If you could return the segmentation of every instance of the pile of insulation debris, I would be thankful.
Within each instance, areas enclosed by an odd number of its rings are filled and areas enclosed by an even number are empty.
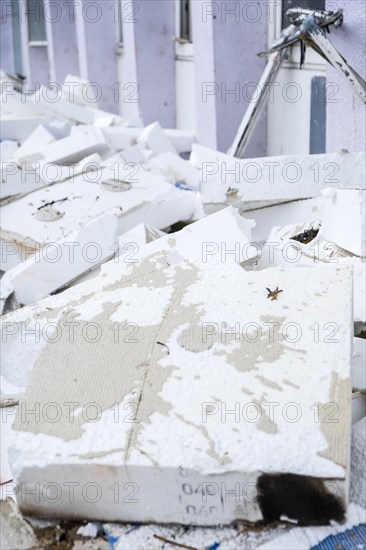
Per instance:
[[[322,540],[353,528],[354,542],[365,540],[361,525],[365,517],[365,257],[365,154],[359,153],[274,157],[240,160],[197,144],[191,131],[163,130],[158,122],[143,128],[130,127],[121,117],[92,108],[84,99],[85,81],[69,76],[56,99],[49,101],[47,88],[26,96],[2,74],[1,175],[1,323],[2,329],[1,388],[1,548],[207,548],[310,548]],[[70,81],[77,83],[72,103],[66,92]]]

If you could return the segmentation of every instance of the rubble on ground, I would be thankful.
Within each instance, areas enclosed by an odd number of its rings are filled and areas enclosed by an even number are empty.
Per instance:
[[[15,83],[2,79],[1,175],[2,335],[1,406],[6,444],[2,456],[1,516],[6,526],[4,547],[28,548],[41,540],[45,546],[67,541],[71,548],[82,548],[86,539],[97,548],[114,541],[119,549],[140,538],[124,538],[130,526],[114,526],[113,522],[177,524],[204,526],[190,542],[198,547],[223,541],[212,526],[242,522],[269,524],[256,539],[264,545],[285,531],[315,525],[356,525],[365,504],[353,473],[361,464],[366,396],[364,370],[365,286],[365,154],[347,153],[240,160],[196,144],[192,132],[162,129],[158,123],[133,129],[120,117],[91,107],[82,97],[87,82],[70,76],[52,103],[45,88],[32,95],[21,94]],[[189,542],[181,528],[145,527],[156,548]],[[21,514],[57,521],[37,529],[22,518]],[[69,79],[78,82],[73,102],[67,93]],[[220,528],[231,541],[235,527]],[[351,422],[354,451],[350,461]]]

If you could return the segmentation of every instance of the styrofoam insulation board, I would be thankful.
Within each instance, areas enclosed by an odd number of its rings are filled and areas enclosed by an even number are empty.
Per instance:
[[[136,235],[137,227],[121,236],[118,240],[119,248],[119,256],[101,266],[95,285],[102,285],[106,275],[119,277],[121,270],[128,266],[133,267],[149,256],[156,254],[165,254],[167,258],[167,265],[178,265],[185,261],[200,262],[206,264],[212,261],[232,261],[240,263],[253,257],[256,252],[249,248],[247,252],[247,245],[251,240],[251,232],[253,225],[252,220],[244,220],[234,209],[230,207],[222,211],[188,226],[177,232],[154,240],[150,229],[150,236],[145,246],[136,243],[141,239],[141,233]],[[5,281],[12,291],[11,277],[5,277]],[[144,225],[143,241],[147,241],[146,232],[146,226]],[[219,243],[221,246],[211,246]],[[21,346],[21,341],[18,341],[18,346]],[[53,264],[58,269],[58,264]],[[17,392],[22,391],[18,387]],[[17,268],[13,272],[17,273]]]
[[[37,169],[30,165],[24,165],[20,168],[17,163],[13,161],[8,161],[0,164],[0,200],[3,201],[10,198],[29,193],[46,185],[47,185],[37,170]]]
[[[49,132],[53,134],[56,139],[61,139],[70,135],[71,129],[73,125],[72,121],[67,120],[63,119],[51,119],[44,125]]]
[[[224,261],[230,257],[239,264],[257,257],[257,251],[248,246],[251,241],[251,234],[254,224],[251,220],[246,220],[241,217],[234,208],[229,207],[221,211],[189,225],[177,232],[166,235],[155,228],[149,227],[142,223],[118,238],[118,251],[113,259],[101,265],[99,269],[94,271],[88,279],[93,278],[108,272],[120,269],[121,263],[137,263],[147,256],[165,250],[169,255],[168,264],[176,264],[181,262],[185,259],[208,262],[213,258],[219,258]]]
[[[137,144],[137,140],[142,132],[142,128],[119,126],[117,127],[113,127],[103,128],[103,131],[110,146],[116,150],[121,151]],[[177,153],[189,152],[195,140],[194,134],[190,131],[175,129],[163,129],[164,133],[169,139]],[[78,127],[74,130],[78,132]]]
[[[0,500],[0,519],[1,523],[0,538],[0,547],[4,550],[9,550],[13,549],[22,550],[30,550],[39,546],[39,543],[30,524],[24,519],[17,506],[16,502],[11,498],[7,498],[6,500]]]
[[[55,163],[37,163],[36,168],[45,183],[50,184],[63,182],[69,179],[73,181],[75,177],[81,174],[86,174],[89,172],[96,172],[100,166],[104,168],[104,162],[101,156],[97,152],[83,158],[77,163],[63,165],[59,165]]]
[[[83,133],[83,139],[73,134],[68,137],[53,142],[42,148],[42,160],[39,161],[40,171],[47,164],[53,163],[58,164],[75,163],[92,154],[97,153],[100,155],[110,153],[110,147],[106,142],[102,131],[97,128],[90,128]]]
[[[126,238],[124,248],[117,257],[101,266],[101,274],[118,269],[121,262],[136,263],[149,255],[163,251],[168,252],[168,263],[172,265],[180,263],[184,260],[209,262],[213,259],[219,259],[224,262],[230,259],[238,263],[242,263],[257,257],[257,251],[249,246],[251,239],[251,233],[255,223],[251,220],[244,220],[235,209],[229,207],[221,211],[189,225],[177,232],[165,235],[158,239],[152,239],[143,247],[128,247]]]
[[[31,117],[38,116],[39,112],[35,106],[31,102],[27,101],[27,96],[17,91],[10,87],[7,83],[4,89],[2,86],[2,92],[0,96],[1,110],[2,114],[15,116],[23,118],[24,117]]]
[[[172,184],[180,183],[194,189],[198,189],[200,182],[200,175],[198,169],[193,166],[187,161],[183,159],[174,153],[168,152],[167,153],[163,153],[151,159],[149,166],[151,171],[156,174],[164,175],[168,180]]]
[[[352,425],[358,422],[366,416],[366,392],[354,392],[352,395]]]
[[[36,254],[26,261],[19,264],[11,270],[5,273],[3,282],[8,283],[20,304],[29,304],[45,297],[66,285],[93,267],[108,259],[113,255],[117,241],[118,220],[116,215],[108,214],[102,214],[58,242],[53,251],[46,254]],[[30,284],[33,280],[37,284]]]
[[[366,372],[365,368],[366,362],[366,340],[363,338],[359,338],[355,337],[353,341],[353,360],[352,381],[352,385],[355,390],[362,391],[366,391]]]
[[[42,125],[38,126],[22,144],[18,150],[14,152],[12,158],[20,167],[24,164],[30,164],[43,158],[44,158],[43,150],[48,146],[56,141],[53,135]]]
[[[86,124],[92,124],[101,118],[108,119],[111,124],[117,125],[121,124],[123,120],[120,116],[96,109],[90,106],[82,106],[75,102],[71,102],[66,99],[61,92],[55,91],[46,86],[43,86],[32,95],[26,97],[27,101],[36,110],[41,114],[49,117],[52,116],[64,117],[79,123]]]
[[[298,199],[310,198],[318,196],[323,188],[329,187],[331,181],[332,187],[355,188],[364,187],[366,157],[365,153],[342,153],[319,155],[297,155],[270,157],[242,160],[211,150],[195,143],[192,147],[191,162],[202,170],[201,177],[201,188],[203,203],[210,205],[230,204],[243,210],[257,207],[258,201],[264,201],[263,206],[269,205],[270,202],[282,202]]]
[[[141,144],[155,156],[168,152],[173,154],[177,154],[177,152],[169,139],[164,132],[162,128],[158,122],[155,122],[147,126],[143,129],[137,139],[137,143]]]
[[[19,147],[17,141],[6,140],[0,142],[0,162],[2,163],[9,160],[12,156],[13,155],[15,154]]]
[[[366,257],[366,189],[340,189],[328,188],[322,192],[325,198],[324,215],[324,219],[322,227],[322,233],[324,240],[335,243],[344,249],[354,254],[362,257]]]
[[[144,166],[146,162],[146,159],[144,153],[144,149],[142,145],[138,144],[136,144],[128,147],[122,151],[120,153],[121,157],[126,161],[124,162],[131,162],[138,163]]]
[[[265,243],[253,243],[258,252],[258,259],[244,265],[246,269],[260,270],[276,266],[291,267],[296,268],[306,266],[316,268],[320,265],[347,266],[351,267],[353,272],[354,298],[354,321],[366,321],[366,291],[365,287],[366,273],[366,259],[355,256],[341,248],[335,243],[324,240],[321,234],[321,228],[316,238],[307,244],[292,240],[293,237],[302,233],[306,230],[320,227],[320,220],[313,220],[306,223],[295,224],[282,227],[273,227]]]
[[[98,174],[87,173],[65,182],[42,189],[2,208],[1,230],[0,237],[2,267],[4,271],[11,269],[35,254],[48,260],[48,254],[54,255],[65,254],[68,258],[73,247],[80,245],[69,242],[71,234],[79,231],[82,226],[90,222],[103,213],[115,215],[118,220],[117,236],[121,235],[140,223],[144,222],[159,229],[163,229],[180,221],[189,221],[194,213],[196,199],[194,193],[189,191],[181,191],[173,187],[162,178],[145,171],[141,168],[131,176],[131,165],[125,170],[126,165],[122,162],[118,170],[121,177],[124,172],[133,182],[129,190],[116,193],[109,191],[100,184],[92,181],[101,181],[116,176],[116,162],[104,166]],[[39,208],[56,200],[49,213],[60,213],[60,218],[53,221],[40,221],[34,216],[39,212]],[[56,242],[64,238],[65,248],[61,248]],[[20,224],[19,211],[22,212]],[[86,176],[92,179],[85,180]]]
[[[354,502],[358,503],[363,509],[363,519],[361,520],[364,524],[364,519],[366,504],[366,494],[365,490],[366,482],[366,472],[365,468],[366,458],[366,415],[352,426],[351,451],[351,475],[350,498]]]
[[[153,227],[149,226],[144,223],[138,223],[135,227],[119,236],[117,240],[117,246],[115,246],[115,252],[113,260],[101,264],[82,275],[72,282],[69,286],[73,286],[95,278],[99,276],[102,270],[108,266],[113,265],[111,262],[118,263],[124,261],[134,263],[136,253],[140,248],[154,240],[159,239],[165,235],[165,233]]]
[[[179,153],[188,153],[191,151],[193,143],[197,142],[196,141],[196,137],[195,132],[190,130],[178,129],[164,129],[165,133],[172,143],[175,149]]]
[[[97,99],[97,95],[93,87],[88,80],[84,79],[74,75],[67,75],[65,78],[64,83],[62,87],[62,94],[65,99],[71,103],[75,103],[82,106],[91,106],[96,109],[98,108]]]
[[[281,226],[304,224],[309,220],[316,219],[323,220],[324,197],[321,196],[310,199],[297,200],[253,210],[242,215],[256,221],[256,226],[253,230],[253,240],[258,243],[267,239],[274,226],[280,227]]]
[[[180,221],[188,222],[193,220],[196,207],[197,198],[195,193],[191,191],[182,191],[170,186],[169,191],[164,194],[158,196],[153,200],[142,208],[134,210],[119,218],[119,234],[122,234],[140,223],[145,223],[158,229],[164,230]]]
[[[31,133],[40,125],[48,122],[48,118],[40,116],[31,116],[27,117],[23,116],[4,115],[1,119],[0,128],[0,140],[11,140],[22,141],[28,138]]]
[[[246,272],[233,261],[189,262],[170,266],[166,251],[149,256],[139,263],[105,275],[102,285],[94,280],[7,315],[2,322],[9,328],[25,321],[28,328],[56,323],[62,331],[53,343],[27,338],[13,349],[11,367],[5,370],[16,385],[34,364],[24,399],[15,417],[11,440],[10,461],[13,475],[24,491],[17,497],[24,512],[45,516],[137,522],[172,522],[207,525],[226,524],[236,520],[279,520],[286,517],[300,525],[344,520],[349,460],[350,412],[350,375],[352,331],[352,283],[350,270],[342,267],[320,267],[316,270],[275,268],[256,273]],[[310,327],[317,321],[323,326],[330,319],[339,326],[337,343],[315,342]],[[64,403],[78,403],[70,417],[62,413],[56,423],[24,413],[37,407],[51,415],[50,402],[64,408]],[[222,328],[254,323],[263,328],[260,338],[249,343]],[[123,492],[126,483],[132,483],[134,498],[115,503],[110,487],[116,482]],[[92,344],[80,335],[89,322],[100,326],[100,338]],[[295,342],[283,337],[283,329],[289,322],[301,328],[301,338]],[[102,410],[96,422],[87,422],[85,406],[93,402]],[[260,497],[237,499],[234,489],[236,482],[242,490],[251,486]],[[85,486],[92,480],[99,486],[98,501],[85,498]],[[323,406],[335,403],[339,422],[328,424]],[[73,503],[64,489],[44,493],[45,486],[52,483],[64,488],[74,483]],[[219,328],[206,340],[202,339],[202,326],[216,322]],[[283,289],[277,301],[268,300],[266,287]],[[262,412],[257,422],[250,421],[247,404]],[[65,331],[68,321],[76,324],[73,344]],[[114,342],[111,325],[120,327],[123,335]],[[263,403],[279,403],[272,418]],[[124,332],[127,322],[134,325],[134,339]],[[319,422],[314,421],[314,403],[321,404]],[[277,324],[271,341],[266,325]],[[36,485],[38,494],[29,490]]]
[[[131,167],[127,165],[120,158],[120,165],[112,162],[110,166],[103,168],[95,174],[80,175],[75,177],[74,181],[68,181],[46,187],[3,207],[1,219],[1,234],[3,238],[13,239],[19,242],[28,243],[36,248],[37,244],[42,245],[55,242],[65,237],[102,213],[113,213],[120,217],[126,216],[132,210],[149,204],[156,198],[174,189],[163,178],[147,172],[140,168],[131,175]],[[100,183],[106,179],[114,177],[117,173],[130,179],[131,183],[130,189],[119,192],[111,192]],[[38,221],[34,215],[40,207],[55,200],[54,208],[63,214],[61,218],[48,222]]]

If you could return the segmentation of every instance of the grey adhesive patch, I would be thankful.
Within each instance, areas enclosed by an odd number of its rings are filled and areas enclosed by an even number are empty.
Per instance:
[[[282,387],[278,384],[272,380],[269,379],[263,376],[257,376],[255,377],[259,380],[266,386],[279,391],[282,391]]]
[[[259,406],[261,411],[261,415],[259,421],[255,424],[257,429],[269,434],[275,434],[278,432],[278,428],[276,423],[270,419],[264,407],[263,408],[263,403],[264,399],[261,400],[263,401],[256,400],[252,401],[255,403]]]
[[[333,372],[330,387],[328,403],[320,403],[318,408],[320,426],[328,445],[324,451],[318,452],[319,456],[323,456],[346,468],[348,461],[348,447],[344,444],[349,438],[351,422],[351,409],[350,405],[351,397],[351,384],[350,379],[340,379],[337,374]]]
[[[24,398],[25,407],[20,407],[14,423],[14,429],[56,436],[67,441],[81,437],[84,423],[89,422],[83,411],[89,403],[95,403],[94,414],[99,414],[118,403],[122,402],[125,396],[132,392],[136,394],[135,404],[137,409],[153,350],[156,345],[160,325],[143,327],[138,327],[137,338],[131,340],[128,333],[124,332],[125,321],[121,323],[112,322],[110,317],[122,303],[118,302],[113,304],[104,304],[103,312],[92,319],[95,332],[90,335],[91,322],[78,320],[72,307],[68,307],[68,313],[62,315],[58,329],[61,336],[57,341],[45,345],[32,371],[30,382]],[[141,287],[148,287],[155,267],[156,256],[141,262],[134,271],[134,276],[124,277],[115,283],[104,288],[105,293],[132,283]],[[57,422],[52,422],[42,413],[38,418],[29,414],[24,417],[24,411],[37,407],[42,411],[51,409],[50,403],[54,403],[52,414],[63,412]],[[154,286],[167,284],[167,277],[159,270]],[[70,410],[67,403],[75,403],[76,412],[81,408],[83,414],[73,414],[70,422]],[[74,303],[74,307],[79,306],[93,296],[88,295],[78,302]],[[70,335],[70,324],[74,324],[72,339]],[[68,369],[66,377],[64,369]]]
[[[178,341],[179,345],[188,351],[194,352],[196,353],[210,349],[213,345],[213,341],[205,340],[203,332],[203,325],[193,325],[183,330],[178,337]],[[219,342],[219,337],[215,340]]]
[[[240,339],[240,346],[230,352],[224,351],[219,351],[215,352],[216,356],[225,354],[228,362],[241,372],[246,372],[254,370],[258,370],[258,364],[263,362],[272,363],[278,360],[284,352],[286,348],[283,343],[284,338],[280,330],[285,318],[278,318],[266,317],[262,319],[268,323],[274,323],[273,326],[261,332],[260,338],[251,342],[243,338]]]
[[[170,410],[172,405],[165,402],[158,394],[166,381],[174,370],[175,366],[171,365],[163,367],[158,363],[161,358],[165,356],[166,350],[163,346],[167,346],[169,352],[168,340],[175,329],[186,323],[194,323],[198,322],[199,316],[199,306],[195,305],[187,306],[182,306],[182,298],[188,287],[196,280],[198,275],[197,268],[190,264],[186,263],[184,269],[178,266],[176,268],[176,273],[174,291],[172,299],[166,311],[158,332],[156,336],[156,341],[165,345],[156,344],[153,351],[149,367],[144,383],[142,394],[138,409],[137,418],[138,422],[133,429],[129,445],[129,448],[139,444],[139,432],[142,430],[144,423],[149,423],[150,416],[155,412],[166,415]]]

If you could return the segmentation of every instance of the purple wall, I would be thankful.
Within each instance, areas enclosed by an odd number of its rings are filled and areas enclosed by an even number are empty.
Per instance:
[[[118,71],[116,49],[116,33],[117,17],[115,8],[116,4],[115,0],[82,0],[82,9],[79,13],[79,18],[76,22],[80,38],[80,43],[83,43],[82,32],[85,36],[85,47],[86,75],[82,74],[91,82],[97,84],[102,93],[98,102],[99,108],[115,113],[119,113],[118,96]],[[80,27],[82,24],[83,28],[82,31]]]
[[[2,0],[0,4],[0,68],[3,70],[11,73],[14,72],[13,40],[12,23],[12,8],[10,0]]]
[[[197,136],[199,142],[225,152],[230,146],[264,69],[266,61],[258,57],[257,52],[266,50],[269,13],[268,8],[263,3],[244,0],[240,2],[229,0],[220,1],[194,0],[192,4],[193,16],[193,32],[195,67],[197,112]],[[246,152],[246,157],[262,156],[266,154],[266,117],[264,113],[253,136]]]
[[[175,45],[173,39],[175,32],[175,2],[171,0],[134,0],[134,2],[126,1],[122,5],[127,8],[122,10],[125,60],[125,82],[130,88],[126,90],[128,94],[124,105],[127,118],[136,119],[139,115],[146,125],[158,120],[163,127],[175,127]]]
[[[327,152],[335,152],[345,149],[352,151],[364,151],[366,139],[365,131],[366,125],[365,106],[339,74],[328,64],[327,71],[327,83],[335,83],[334,102],[330,102],[328,92],[327,113]],[[337,29],[333,28],[329,37],[333,44],[352,67],[365,79],[366,75],[366,4],[364,0],[340,0],[336,2],[327,0],[327,9],[333,10],[337,7],[344,9],[344,23],[342,27]]]
[[[56,3],[51,0],[44,0],[45,6],[45,13],[49,54],[53,58],[54,72],[51,76],[57,83],[62,84],[65,78],[69,74],[79,76],[78,48],[75,20],[75,15],[73,7],[73,0],[62,0],[62,2]]]
[[[27,78],[27,87],[28,91],[37,89],[41,86],[46,84],[50,82],[48,51],[47,46],[31,46],[28,48],[29,54],[29,60],[30,78]]]

